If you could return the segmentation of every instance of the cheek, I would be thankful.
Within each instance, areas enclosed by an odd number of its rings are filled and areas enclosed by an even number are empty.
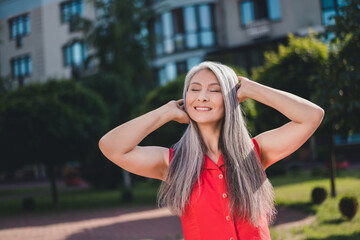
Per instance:
[[[193,93],[189,92],[187,92],[185,97],[185,101],[187,106],[193,102],[196,97],[195,97]]]
[[[218,107],[224,111],[224,100],[222,95],[218,96],[217,95],[216,102]]]

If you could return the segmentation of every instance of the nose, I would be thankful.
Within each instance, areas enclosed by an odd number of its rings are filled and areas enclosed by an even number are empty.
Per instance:
[[[198,96],[197,100],[201,102],[205,102],[210,100],[209,99],[207,95],[206,91],[201,91]]]

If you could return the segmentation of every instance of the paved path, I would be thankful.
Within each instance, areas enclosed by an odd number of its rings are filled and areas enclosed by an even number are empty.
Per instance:
[[[117,208],[102,210],[65,212],[57,214],[41,214],[24,216],[10,217],[6,219],[0,219],[0,240],[63,240],[113,240],[117,239],[121,240],[158,239],[182,239],[182,231],[180,219],[172,215],[168,209],[164,208],[159,209],[153,206],[148,207],[126,208]]]
[[[147,207],[121,208],[111,208],[111,209],[64,212],[56,214],[36,214],[21,216],[14,216],[3,219],[0,218],[0,239],[5,240],[108,240],[174,240],[183,239],[181,223],[179,218],[172,215],[168,209],[164,208],[157,208],[154,206],[145,206]],[[297,211],[280,207],[274,227],[290,227],[294,225],[311,223],[314,219],[310,219],[307,215]]]

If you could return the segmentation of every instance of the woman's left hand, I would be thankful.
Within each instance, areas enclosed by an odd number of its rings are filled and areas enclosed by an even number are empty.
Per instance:
[[[237,93],[238,102],[244,102],[248,97],[246,93],[246,86],[251,80],[248,79],[244,77],[238,76],[239,82],[238,86]]]

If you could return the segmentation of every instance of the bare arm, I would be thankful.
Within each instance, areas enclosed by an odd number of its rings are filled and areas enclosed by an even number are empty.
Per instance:
[[[177,101],[172,101],[166,104],[161,107],[125,123],[111,130],[100,139],[99,143],[99,147],[103,154],[111,161],[122,168],[137,175],[163,180],[164,176],[169,164],[168,163],[169,150],[167,148],[154,146],[143,147],[137,146],[145,137],[169,121],[174,120],[183,123],[187,123],[189,120],[185,112],[183,111],[182,100]]]
[[[273,164],[289,155],[295,151],[306,142],[319,126],[324,116],[324,110],[310,101],[297,96],[290,93],[268,87],[247,79],[240,77],[241,82],[241,86],[238,90],[238,98],[240,102],[244,101],[247,97],[267,105],[277,110],[291,120],[290,122],[278,128],[262,133],[255,137],[260,147],[262,158],[262,164],[265,169]]]

